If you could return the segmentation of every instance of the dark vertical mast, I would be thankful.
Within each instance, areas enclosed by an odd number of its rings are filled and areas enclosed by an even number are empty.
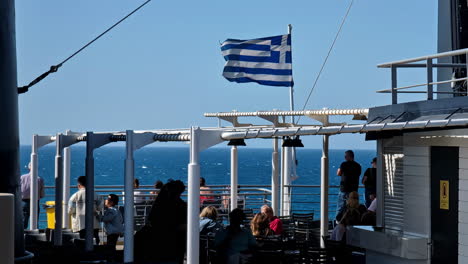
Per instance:
[[[23,222],[22,220],[21,197],[19,182],[19,136],[18,113],[17,75],[16,54],[15,29],[15,0],[2,0],[0,3],[0,192],[15,194],[15,256],[24,256]]]
[[[438,52],[443,52],[460,49],[468,48],[468,2],[465,0],[438,0]],[[449,68],[438,68],[437,71],[438,81],[450,80],[452,77],[459,78],[467,76],[464,69],[459,69],[454,73],[453,69]],[[449,84],[450,83],[437,85],[437,90],[447,92],[458,91],[456,92],[466,91],[466,86],[461,83]],[[439,63],[466,63],[466,56],[460,56],[455,58],[443,58],[438,60]],[[453,94],[439,94],[437,98],[442,98],[453,97]],[[452,88],[453,85],[456,88]]]

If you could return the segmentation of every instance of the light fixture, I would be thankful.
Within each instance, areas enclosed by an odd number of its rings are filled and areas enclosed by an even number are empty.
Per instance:
[[[283,137],[283,142],[282,147],[293,147],[292,143],[292,139],[288,136],[284,138]]]
[[[304,146],[299,136],[296,136],[293,140],[292,138],[292,143],[293,147],[304,147]]]
[[[230,146],[246,146],[246,144],[244,140],[245,139],[231,139],[228,143],[227,145]]]
[[[295,136],[292,140],[290,136],[283,138],[283,142],[282,147],[304,147],[304,146],[299,136]]]

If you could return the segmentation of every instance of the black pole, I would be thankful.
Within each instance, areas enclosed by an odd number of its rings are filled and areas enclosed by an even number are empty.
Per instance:
[[[92,251],[94,247],[93,244],[94,220],[94,207],[95,209],[94,200],[94,150],[95,146],[94,141],[93,132],[87,132],[86,157],[85,163],[86,177],[86,184],[85,193],[86,197],[85,204],[86,202],[85,213],[85,251]]]
[[[0,2],[0,128],[0,192],[5,193],[11,193],[15,195],[15,257],[25,256],[24,244],[23,229],[23,218],[21,202],[21,195],[19,181],[19,137],[18,114],[17,76],[16,53],[15,30],[15,0],[4,0]]]

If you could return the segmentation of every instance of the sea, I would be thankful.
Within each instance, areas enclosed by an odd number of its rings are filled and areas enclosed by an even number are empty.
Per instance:
[[[180,180],[187,184],[187,170],[189,159],[189,146],[184,147],[146,147],[135,152],[135,177],[139,179],[141,185],[153,185],[157,179],[165,182],[170,179]],[[272,149],[238,147],[238,181],[240,185],[271,185],[271,161]],[[95,185],[123,185],[125,150],[125,146],[106,146],[95,150]],[[207,185],[230,185],[230,148],[211,148],[202,152],[200,158],[201,176],[205,178]],[[297,148],[297,178],[292,184],[299,185],[320,185],[320,178],[321,150],[315,149]],[[46,186],[54,186],[54,170],[55,146],[45,146],[40,149],[38,154],[39,166],[39,176],[43,178]],[[319,195],[299,195],[301,193],[319,194],[319,188],[310,189],[298,188],[292,191],[298,195],[293,196],[292,210],[313,211],[319,215]],[[78,177],[85,174],[85,162],[86,146],[79,145],[71,147],[71,182],[74,186]],[[344,158],[344,150],[334,149],[329,152],[330,174],[329,185],[339,185],[340,178],[335,174]],[[376,154],[375,150],[355,150],[355,160],[361,164],[364,172]],[[30,160],[31,146],[23,145],[20,149],[20,166],[22,175],[28,172],[27,166]],[[40,201],[42,205],[47,200],[53,200],[51,197],[53,190],[48,188],[46,197]],[[40,227],[44,227],[46,222],[44,211],[41,207]],[[338,192],[338,189],[331,189],[330,192]],[[329,203],[333,204],[333,197]]]

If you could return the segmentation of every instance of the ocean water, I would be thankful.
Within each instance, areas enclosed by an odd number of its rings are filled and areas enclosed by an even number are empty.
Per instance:
[[[189,151],[188,147],[149,147],[141,149],[135,152],[135,177],[139,179],[141,185],[152,185],[157,180],[180,179],[187,184],[187,167],[189,160]],[[271,149],[239,148],[239,184],[260,185],[271,185]],[[109,146],[95,150],[95,185],[123,185],[125,149],[123,146]],[[212,148],[202,152],[200,161],[201,167],[201,175],[205,178],[208,185],[230,184],[230,148]],[[303,185],[320,185],[320,175],[321,150],[298,148],[297,153],[298,164],[297,169],[298,178],[292,184]],[[39,150],[39,176],[43,178],[46,186],[54,186],[54,168],[55,146],[45,146]],[[75,184],[78,177],[85,174],[85,156],[86,150],[85,146],[72,146],[71,151],[72,160],[71,169],[71,184]],[[339,185],[339,177],[335,174],[344,157],[344,150],[330,150],[330,185]],[[318,208],[319,196],[298,196],[293,199],[293,209],[302,209],[313,210],[318,214]],[[370,162],[376,154],[374,150],[355,150],[355,160],[360,163],[364,170],[370,166]],[[21,174],[27,173],[27,165],[30,159],[31,146],[21,146],[20,153]],[[292,192],[299,193],[319,192],[319,189],[311,190],[300,188]],[[43,214],[40,219],[45,221]],[[308,204],[311,200],[314,204]],[[46,199],[42,199],[42,204]]]

